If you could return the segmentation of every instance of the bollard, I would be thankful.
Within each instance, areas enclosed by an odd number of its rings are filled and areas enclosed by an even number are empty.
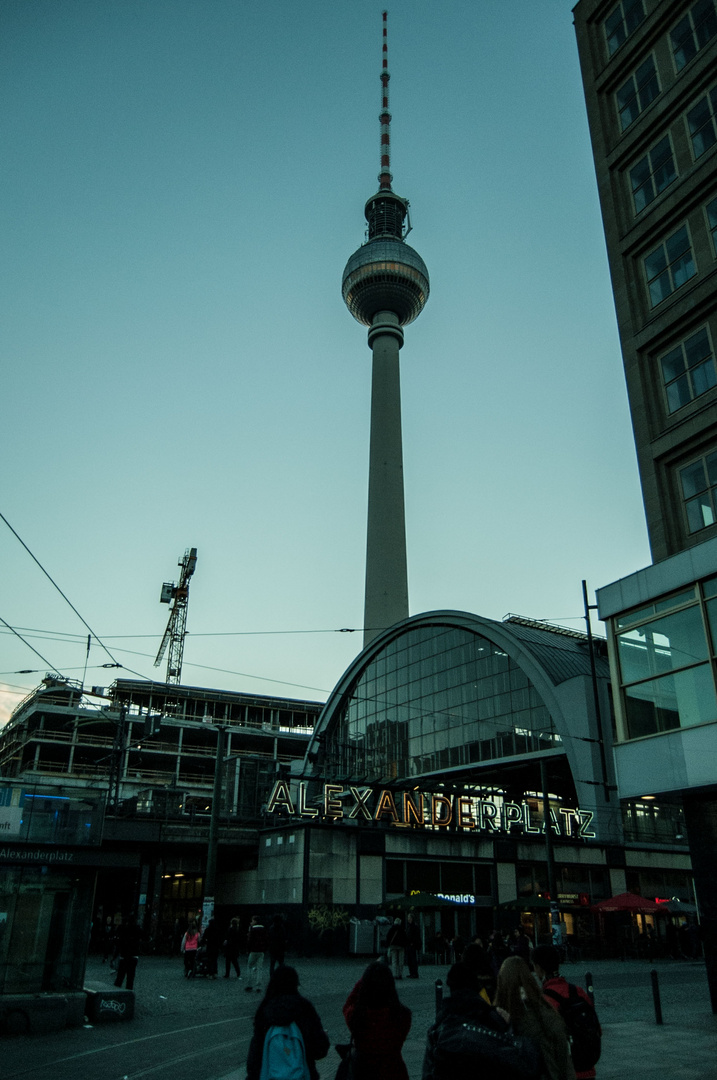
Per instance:
[[[663,1022],[658,977],[658,972],[654,969],[650,972],[651,978],[656,1024],[661,1025],[664,1023]]]
[[[435,994],[436,1016],[437,1018],[441,1007],[443,999],[443,984],[441,979],[437,979],[435,983]]]
[[[585,985],[586,991],[588,995],[593,1006],[595,1002],[594,995],[593,977],[591,972],[587,972],[585,975]]]

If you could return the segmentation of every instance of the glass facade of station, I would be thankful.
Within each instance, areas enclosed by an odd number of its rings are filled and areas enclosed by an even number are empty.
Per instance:
[[[433,625],[409,628],[392,640],[366,665],[346,694],[337,720],[327,732],[326,759],[337,775],[377,780],[415,777],[440,770],[556,748],[561,744],[551,716],[524,671],[499,646],[473,631],[457,627]]]

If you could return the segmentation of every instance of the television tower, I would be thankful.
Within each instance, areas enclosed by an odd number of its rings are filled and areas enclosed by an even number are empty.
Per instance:
[[[428,271],[421,257],[404,239],[410,229],[409,202],[393,192],[390,168],[390,117],[388,101],[387,11],[383,11],[382,80],[382,106],[380,116],[380,156],[379,191],[366,202],[364,214],[368,223],[368,239],[348,260],[342,278],[342,294],[350,313],[368,328],[368,344],[373,354],[364,630],[364,647],[382,630],[409,616],[408,596],[401,421],[399,351],[404,342],[403,327],[418,317],[429,295]]]

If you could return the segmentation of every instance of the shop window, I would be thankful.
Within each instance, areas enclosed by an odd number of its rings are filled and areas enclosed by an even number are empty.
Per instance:
[[[389,894],[403,894],[405,890],[404,881],[404,862],[396,860],[387,860],[385,864],[386,884],[386,892]]]
[[[717,385],[717,369],[707,328],[703,327],[663,356],[660,361],[667,399],[668,411],[673,413]],[[717,231],[717,200],[713,203],[715,218],[715,231]]]
[[[645,15],[643,0],[622,0],[611,11],[605,20],[604,26],[607,43],[608,52],[611,57],[644,19]]]

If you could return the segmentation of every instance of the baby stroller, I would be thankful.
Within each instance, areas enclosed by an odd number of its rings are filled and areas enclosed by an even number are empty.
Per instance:
[[[194,977],[209,977],[210,973],[206,946],[200,946],[197,950],[195,964]]]

